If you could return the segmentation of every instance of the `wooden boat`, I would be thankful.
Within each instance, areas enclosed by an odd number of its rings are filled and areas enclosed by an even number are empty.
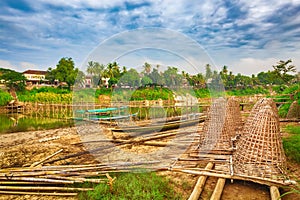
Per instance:
[[[141,132],[143,133],[148,132],[163,131],[180,128],[183,127],[191,126],[201,122],[204,122],[206,117],[207,116],[201,116],[201,117],[194,119],[190,119],[173,121],[165,123],[149,125],[150,126],[129,126],[120,128],[115,128],[111,129],[111,131],[116,132]]]

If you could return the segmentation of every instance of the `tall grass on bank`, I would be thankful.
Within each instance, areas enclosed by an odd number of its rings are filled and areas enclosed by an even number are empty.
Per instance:
[[[0,106],[4,106],[8,104],[13,98],[12,97],[9,93],[2,90],[0,90]]]
[[[286,155],[291,159],[299,163],[300,163],[300,126],[288,126],[284,129],[290,134],[288,138],[283,138],[283,145]]]
[[[82,200],[88,199],[93,200],[117,200],[122,199],[127,200],[131,199],[136,200],[140,199],[145,200],[151,200],[153,199],[158,200],[171,199],[169,200],[182,199],[179,195],[175,193],[174,189],[169,183],[169,179],[157,175],[153,171],[152,173],[126,173],[112,174],[111,177],[117,177],[111,189],[109,185],[104,183],[100,184],[95,187],[94,191],[90,191],[86,193],[81,193],[78,198]]]

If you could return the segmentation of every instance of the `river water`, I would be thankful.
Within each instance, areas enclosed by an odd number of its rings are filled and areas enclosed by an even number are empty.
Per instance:
[[[16,132],[27,131],[42,130],[59,128],[64,127],[69,127],[74,125],[74,121],[72,120],[61,119],[45,118],[31,116],[20,114],[0,114],[0,134],[7,133],[12,133]]]

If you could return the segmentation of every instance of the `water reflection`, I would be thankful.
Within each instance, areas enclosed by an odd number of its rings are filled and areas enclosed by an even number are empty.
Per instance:
[[[0,133],[10,133],[24,131],[42,130],[58,128],[63,127],[69,127],[74,125],[74,124],[73,120],[64,119],[60,119],[46,118],[36,117],[20,114],[0,114]]]

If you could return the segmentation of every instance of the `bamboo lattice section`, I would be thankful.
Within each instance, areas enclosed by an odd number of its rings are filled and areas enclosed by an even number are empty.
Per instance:
[[[224,98],[219,98],[214,100],[213,100],[212,104],[208,112],[207,120],[205,121],[203,129],[203,133],[200,140],[200,151],[219,150],[229,150],[232,146],[231,138],[235,136],[238,129],[241,125],[241,115],[239,109],[239,103],[233,98],[229,98],[227,102]]]
[[[251,129],[251,126],[256,115],[261,109],[267,105],[271,106],[271,108],[276,116],[277,119],[278,117],[278,110],[274,101],[270,98],[261,98],[261,99],[257,101],[255,105],[253,107],[243,127],[243,132],[242,130],[241,134],[249,133],[247,132],[251,131],[246,129]]]
[[[294,101],[291,105],[287,114],[286,118],[290,119],[293,118],[300,118],[300,106],[297,101]]]
[[[238,131],[240,131],[242,128],[242,118],[240,110],[240,105],[238,100],[234,97],[230,97],[227,101],[226,112],[226,121],[229,120],[230,122],[229,126],[233,126],[234,134],[231,135],[234,136],[235,136],[235,132]]]
[[[278,113],[274,109],[272,100],[268,99],[262,99],[257,103],[252,111],[252,117],[248,119],[247,124],[243,129],[243,133],[237,145],[237,150],[233,153],[234,172],[238,174],[267,178],[278,180],[286,178],[284,177],[286,166],[286,161],[281,139]]]

